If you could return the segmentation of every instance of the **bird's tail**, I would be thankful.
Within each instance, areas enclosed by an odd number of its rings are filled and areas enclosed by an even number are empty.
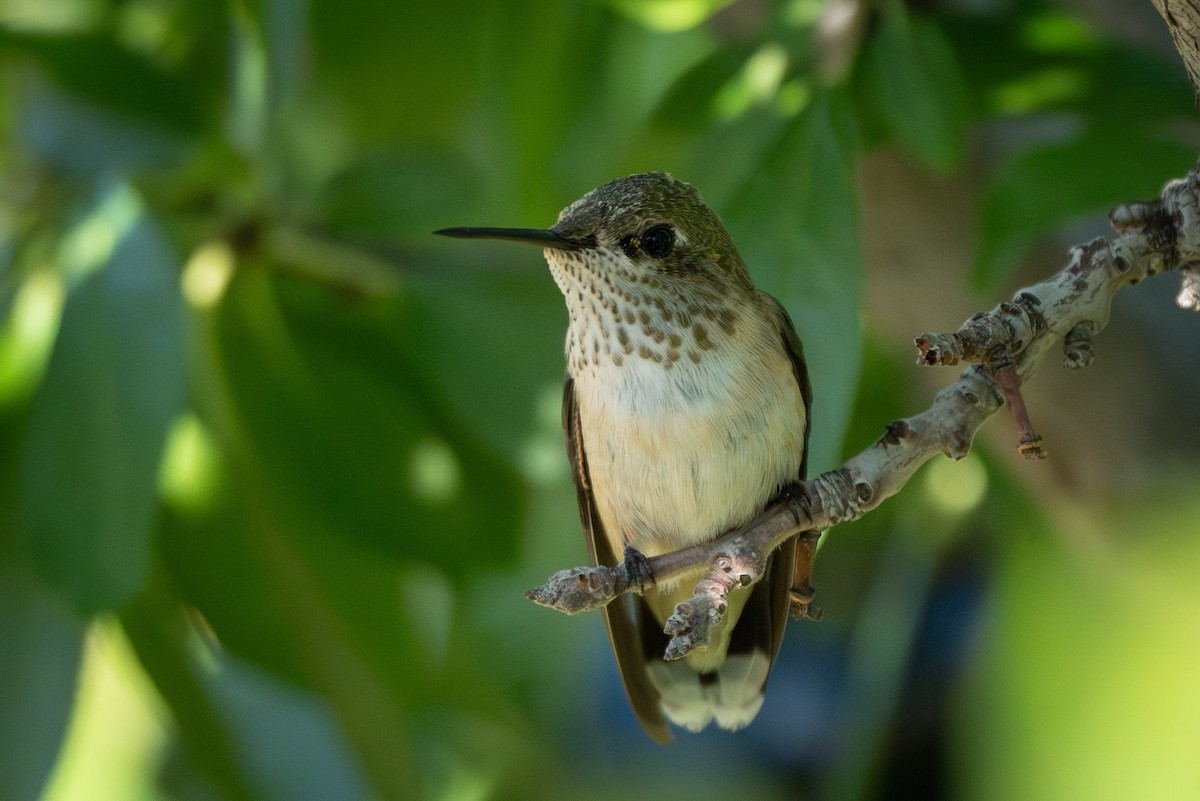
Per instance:
[[[661,628],[678,603],[690,597],[694,587],[686,581],[667,591],[648,592],[639,607],[639,627],[642,633],[648,674],[660,696],[661,710],[672,723],[691,731],[700,731],[713,721],[723,729],[738,730],[752,722],[763,704],[766,682],[779,647],[787,617],[794,559],[791,542],[773,556],[763,580],[748,588],[735,588],[728,597],[726,613],[711,636],[709,646],[677,661],[664,661],[663,654],[668,641]]]

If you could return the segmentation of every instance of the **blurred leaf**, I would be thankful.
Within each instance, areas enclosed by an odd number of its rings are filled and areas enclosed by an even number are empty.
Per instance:
[[[866,68],[878,112],[899,143],[931,169],[944,174],[961,164],[965,149],[968,105],[966,91],[958,65],[944,36],[934,22],[921,18],[910,18],[901,2],[886,3],[878,33],[870,38],[866,50]]]
[[[482,32],[498,9],[467,0],[451,0],[439,3],[397,3],[386,0],[360,0],[351,4],[332,0],[314,0],[309,4],[309,25],[318,81],[350,107],[357,126],[369,139],[405,140],[429,145],[445,140],[472,94],[484,41]],[[520,20],[535,21],[540,15],[529,16],[503,8]]]
[[[755,51],[752,43],[740,44],[728,44],[716,49],[705,58],[691,67],[678,78],[664,95],[652,118],[653,124],[662,128],[697,129],[712,121],[713,101],[720,89],[735,76],[746,60]]]
[[[223,645],[241,658],[299,686],[309,685],[302,650],[290,625],[293,613],[286,596],[272,578],[259,541],[255,538],[245,503],[238,499],[225,502],[205,515],[166,515],[160,533],[165,572],[170,574],[183,603],[194,606],[214,629]],[[170,701],[170,686],[160,681],[161,689]],[[169,628],[160,633],[179,636],[175,629]],[[150,656],[143,656],[149,667]]]
[[[318,289],[289,282],[270,282],[262,274],[242,276],[221,309],[217,331],[220,365],[242,438],[265,490],[284,521],[311,521],[325,529],[366,543],[397,560],[421,559],[441,567],[454,577],[513,556],[524,491],[513,469],[484,448],[447,414],[447,405],[436,396],[420,357],[422,342],[397,338],[394,321],[409,313],[404,302],[396,306],[342,303]],[[462,536],[446,537],[446,531],[462,532]]]
[[[188,640],[189,633],[183,610],[167,590],[162,575],[155,575],[147,590],[137,596],[121,613],[121,621],[129,641],[150,678],[171,711],[182,741],[192,760],[213,786],[220,788],[223,797],[236,801],[247,801],[256,795],[239,761],[239,749],[233,740],[229,725],[206,691],[202,668],[193,660],[197,649]]]
[[[972,104],[978,109],[990,113],[1005,112],[995,105],[997,89],[1024,80],[1049,66],[1074,68],[1080,59],[1090,57],[1091,53],[1076,50],[1068,53],[1050,53],[1030,47],[1022,32],[1032,14],[1028,13],[948,14],[940,18],[970,90]]]
[[[329,226],[344,234],[390,240],[428,237],[431,230],[449,225],[450,221],[461,219],[474,200],[472,188],[477,182],[462,161],[444,152],[391,151],[367,154],[331,181],[322,199],[323,218]]]
[[[196,631],[190,627],[177,597],[167,588],[166,576],[159,575],[151,588],[122,613],[122,622],[139,656],[173,714],[189,763],[202,768],[205,778],[231,799],[273,799],[277,801],[363,797],[365,789],[339,730],[327,709],[309,694],[254,672],[224,653],[212,654],[202,649]]]
[[[312,690],[326,701],[381,797],[405,798],[413,783],[406,723],[412,707],[435,701],[426,694],[432,680],[404,615],[395,565],[341,533],[324,530],[321,521],[271,508],[260,476],[245,476],[231,485],[240,488],[240,495],[204,518],[171,518],[162,536],[165,563],[181,589],[181,595],[204,615],[224,647],[275,675]]]
[[[78,673],[74,708],[70,724],[51,777],[40,796],[43,801],[71,801],[84,797],[98,801],[120,801],[151,796],[155,781],[154,768],[166,736],[155,694],[118,626],[110,615],[90,622],[84,642],[82,665]]]
[[[618,149],[620,140],[613,131],[624,127],[623,122],[601,118],[596,125],[583,130],[582,139],[563,146],[573,118],[589,119],[605,94],[598,89],[606,84],[604,68],[612,45],[616,15],[598,4],[587,2],[547,2],[543,0],[513,0],[495,20],[494,47],[489,49],[489,80],[482,86],[488,119],[496,121],[495,134],[505,149],[500,157],[503,179],[517,209],[530,219],[544,219],[556,214],[564,204],[547,191],[554,185],[559,160],[567,163],[567,174],[575,174],[583,165],[570,163],[584,157],[590,164],[593,153],[600,155]]]
[[[62,282],[49,269],[32,273],[20,282],[14,295],[4,299],[0,325],[0,406],[23,403],[40,383],[56,336],[64,293]]]
[[[30,76],[17,93],[19,114],[16,127],[24,146],[49,165],[69,175],[83,175],[89,179],[114,172],[129,172],[166,167],[179,161],[184,151],[178,136],[134,119],[122,116],[71,95],[49,81]]]
[[[901,353],[882,352],[859,381],[861,274],[855,157],[881,140],[896,144],[930,170],[959,167],[969,110],[983,158],[1008,161],[989,198],[989,276],[1005,275],[1034,231],[1156,189],[1192,161],[1157,135],[1191,136],[1192,94],[1176,61],[1137,39],[1110,40],[1100,12],[1066,12],[1044,0],[958,4],[924,16],[895,0],[876,2],[852,82],[830,90],[813,75],[822,0],[727,4],[724,0],[524,0],[438,4],[312,0],[14,0],[0,12],[0,130],[9,134],[0,195],[0,311],[9,320],[1,345],[14,385],[0,417],[0,654],[1,796],[35,797],[61,735],[79,655],[72,605],[113,606],[162,698],[89,707],[92,762],[124,742],[111,731],[134,706],[144,733],[129,786],[170,798],[606,798],[635,786],[657,798],[794,797],[839,769],[909,795],[936,796],[947,788],[903,784],[943,753],[926,729],[944,725],[945,701],[924,695],[949,661],[882,673],[842,651],[851,620],[873,648],[897,634],[897,613],[918,631],[913,651],[952,651],[971,640],[889,574],[886,549],[901,527],[928,536],[927,479],[830,542],[822,566],[828,625],[791,632],[769,705],[751,731],[681,737],[678,754],[701,770],[681,785],[633,725],[597,621],[568,619],[527,605],[520,590],[584,556],[559,425],[565,307],[537,252],[496,243],[469,245],[430,238],[427,231],[454,224],[546,225],[566,202],[622,172],[667,168],[697,186],[725,218],[758,284],[786,302],[806,343],[816,393],[812,469],[835,465],[853,407],[855,451],[914,396]],[[948,781],[995,798],[1019,790],[1156,792],[1154,761],[1187,770],[1187,673],[1159,655],[1166,631],[1188,623],[1187,558],[1174,578],[1131,568],[1127,574],[1178,606],[1122,598],[1101,632],[1042,586],[1064,587],[1095,610],[1111,599],[1045,549],[1004,567],[996,648],[967,758],[944,760]],[[999,460],[987,467],[989,494],[965,528],[1005,549],[1038,518],[1039,508]],[[192,292],[182,344],[174,260],[140,244],[146,227],[166,229],[188,253]],[[138,203],[109,192],[63,237],[79,186],[116,171],[138,177]],[[1060,654],[1008,595],[1044,603],[1080,662]],[[1170,731],[1172,746],[1106,747],[1082,731]],[[1079,564],[1116,552],[1067,531]],[[887,673],[890,692],[869,703],[847,676],[875,683]],[[871,749],[852,749],[855,707],[871,724]],[[964,465],[947,463],[936,484],[949,493]],[[1146,677],[1170,689],[1176,708],[1145,692]],[[1145,652],[1140,663],[1112,644],[1123,637]],[[1193,503],[1169,527],[1187,533]],[[969,619],[973,595],[953,607]],[[1070,726],[1046,726],[1046,708]]]
[[[779,298],[788,309],[804,344],[814,393],[810,473],[836,466],[857,385],[861,360],[861,326],[857,312],[861,302],[862,267],[854,177],[854,158],[857,144],[855,125],[846,96],[834,92],[820,96],[792,124],[730,206],[725,216],[733,237],[760,287]]]
[[[56,761],[71,714],[82,650],[83,626],[61,603],[27,576],[21,575],[11,566],[0,563],[0,676],[0,797],[8,799],[37,799]]]
[[[1195,159],[1194,148],[1148,136],[1140,129],[1113,128],[1093,128],[1071,141],[1032,150],[1004,167],[987,188],[982,203],[978,252],[972,268],[972,281],[981,288],[993,288],[1006,281],[1038,237],[1079,216],[1106,212],[1121,201],[1156,198],[1166,177],[1185,173]]]
[[[446,265],[434,275],[417,277],[411,284],[412,312],[403,318],[404,334],[409,340],[423,342],[422,362],[433,367],[432,376],[439,392],[472,430],[514,461],[522,457],[539,420],[547,391],[552,398],[554,426],[557,430],[564,368],[563,343],[567,318],[561,295],[554,285],[541,254],[534,249],[492,244],[457,242],[443,248],[456,260],[493,265],[495,269]],[[567,466],[565,447],[559,433],[554,453]]]
[[[699,25],[726,6],[730,5],[733,0],[608,0],[609,4],[648,27],[663,32],[677,32]]]
[[[1075,111],[1099,122],[1109,118],[1116,107],[1126,119],[1137,119],[1145,124],[1194,113],[1188,80],[1175,61],[1105,36],[1097,26],[1040,3],[1027,3],[1018,12],[949,14],[939,15],[939,23],[946,32],[970,92],[971,105],[987,114],[1024,115],[1040,111]]]
[[[221,671],[209,681],[210,691],[234,731],[235,741],[261,791],[257,798],[277,801],[319,801],[369,798],[370,794],[353,753],[329,708],[312,693],[284,684],[227,658],[222,660]]]
[[[1200,685],[1195,680],[1195,666],[1200,656],[1200,637],[1194,623],[1200,612],[1200,597],[1195,580],[1200,564],[1196,495],[1189,479],[1176,488],[1110,504],[1084,519],[1058,523],[1056,533],[1017,526],[1008,531],[982,639],[951,733],[952,753],[960,765],[955,781],[960,797],[971,799],[1050,798],[1060,799],[1191,798],[1200,793],[1200,780],[1191,746],[1200,736]]]
[[[772,109],[756,108],[730,121],[712,126],[699,133],[686,167],[686,180],[700,188],[707,203],[715,209],[728,209],[743,190],[749,176],[755,176],[779,147],[781,141],[796,124],[794,119],[777,114]],[[755,267],[750,264],[752,275]]]
[[[160,126],[177,133],[197,132],[207,121],[206,106],[197,90],[198,85],[182,80],[105,36],[84,33],[52,35],[17,31],[0,27],[0,52],[18,53],[36,60],[67,91],[109,110]]]
[[[1196,112],[1186,72],[1179,69],[1173,55],[1164,58],[1160,53],[1135,49],[1110,42],[1110,47],[1095,54],[1087,63],[1088,71],[1094,76],[1090,83],[1093,91],[1088,98],[1089,117],[1101,123],[1111,119],[1112,108],[1121,108],[1121,117],[1126,120],[1133,118],[1143,120],[1143,125],[1166,120],[1191,119]]]
[[[561,122],[567,133],[551,143],[557,155],[552,176],[566,193],[555,198],[562,206],[595,185],[627,173],[650,169],[673,170],[684,150],[679,123],[657,127],[660,144],[647,135],[647,122],[656,116],[665,96],[684,73],[713,52],[712,36],[702,27],[664,37],[619,15],[595,13],[576,21],[572,39],[562,57],[566,62],[565,85],[559,90],[564,98],[559,105],[569,106],[577,96],[585,101]],[[709,115],[707,104],[693,110],[703,117]]]
[[[33,399],[22,455],[17,523],[38,569],[82,610],[95,611],[121,604],[140,588],[148,565],[148,549],[157,499],[156,476],[168,428],[185,403],[181,305],[175,257],[132,190],[120,182],[100,185],[97,204],[74,238],[80,258],[94,261],[95,266],[79,264],[76,269],[94,269],[73,290],[64,307],[61,328],[43,383]]]

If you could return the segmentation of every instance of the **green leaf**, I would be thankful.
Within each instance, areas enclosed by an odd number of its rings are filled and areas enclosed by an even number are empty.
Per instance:
[[[565,203],[552,198],[547,189],[557,184],[558,160],[565,162],[564,170],[573,175],[621,148],[621,135],[627,128],[627,115],[638,113],[624,108],[615,119],[599,103],[606,98],[607,75],[604,68],[613,48],[616,15],[595,3],[512,0],[495,21],[487,60],[488,79],[482,85],[485,119],[499,121],[495,133],[505,148],[500,159],[506,181],[506,191],[522,214],[532,219],[544,219],[557,213]],[[623,93],[640,94],[634,88],[622,87]],[[572,122],[581,126],[572,131]]]
[[[425,276],[415,276],[410,285],[412,296],[411,313],[402,318],[405,339],[423,342],[422,361],[433,367],[430,378],[455,415],[477,436],[515,462],[527,456],[532,433],[546,415],[540,411],[548,402],[553,406],[554,452],[564,470],[568,464],[558,419],[564,370],[563,341],[567,318],[561,295],[552,280],[540,253],[533,249],[512,248],[500,243],[470,243],[464,248],[461,242],[449,242],[441,249],[457,261],[487,264],[490,268],[464,269],[462,264],[445,264]]]
[[[159,573],[148,589],[123,611],[120,618],[132,645],[170,710],[189,768],[232,799],[302,799],[362,797],[364,787],[341,734],[327,708],[308,692],[254,671],[225,652],[210,654],[199,649],[186,610],[165,574]],[[210,572],[209,581],[226,592],[238,589]],[[210,562],[208,568],[230,567]],[[226,537],[236,532],[227,530],[220,533]],[[220,666],[213,671],[211,660]]]
[[[196,132],[205,125],[207,107],[201,90],[206,84],[188,82],[160,68],[142,56],[104,36],[93,34],[46,34],[15,31],[9,28],[0,28],[0,49],[22,54],[37,61],[63,88],[72,94],[91,101],[108,110],[159,126],[176,133]]]
[[[685,30],[699,25],[730,4],[733,0],[608,0],[609,4],[640,23],[652,29],[663,32],[676,32]]]
[[[1091,128],[1074,140],[1033,149],[1004,167],[987,188],[982,203],[978,252],[972,268],[972,281],[981,288],[992,289],[1007,280],[1039,237],[1084,214],[1103,214],[1120,202],[1156,197],[1166,179],[1186,172],[1195,160],[1194,148],[1152,138],[1140,130],[1112,127],[1103,129]]]
[[[875,104],[884,124],[900,144],[929,168],[946,174],[961,164],[965,152],[968,103],[964,81],[948,42],[938,27],[928,20],[908,17],[902,3],[888,3],[885,8],[877,34],[868,41],[866,67]]]
[[[512,558],[525,492],[514,470],[467,432],[438,397],[422,360],[424,331],[407,340],[397,322],[411,314],[406,302],[350,305],[316,288],[287,281],[271,282],[261,275],[247,275],[233,285],[217,322],[217,355],[229,406],[238,423],[232,446],[245,455],[278,517],[287,523],[312,522],[329,531],[364,542],[397,560],[421,559],[443,567],[452,577]]]
[[[224,796],[236,801],[247,801],[255,797],[243,767],[238,764],[238,749],[228,725],[206,690],[204,678],[205,669],[194,659],[198,649],[188,640],[193,635],[183,608],[167,589],[167,584],[160,573],[121,613],[121,623],[138,658],[171,711],[178,733],[191,764],[203,774],[210,784],[220,788]]]
[[[185,391],[181,304],[175,256],[128,184],[108,182],[99,188],[97,204],[64,251],[70,269],[91,270],[68,296],[58,337],[43,383],[33,399],[22,455],[16,524],[39,570],[82,610],[95,611],[120,605],[141,587],[148,564],[148,549],[156,507],[158,466],[169,426],[184,405]]]
[[[178,587],[183,602],[199,611],[215,631],[222,644],[240,657],[285,680],[301,686],[309,684],[301,648],[289,624],[294,613],[271,573],[255,526],[265,525],[259,505],[238,491],[203,515],[164,515],[160,536],[164,567]],[[252,487],[250,480],[232,482],[227,474],[222,483],[231,489]]]
[[[685,71],[666,91],[654,112],[652,122],[656,126],[670,130],[698,129],[712,121],[713,101],[718,92],[733,78],[753,51],[753,43],[725,45],[717,49]]]
[[[572,194],[623,174],[647,169],[671,169],[680,155],[679,138],[688,121],[674,120],[656,130],[646,124],[663,110],[663,98],[696,63],[704,60],[713,50],[712,37],[702,27],[664,37],[617,14],[597,13],[577,22],[573,40],[566,44],[563,60],[565,83],[559,90],[568,108],[575,97],[586,100],[575,112],[563,118],[566,136],[555,139],[553,130],[548,144],[561,154],[551,175],[558,186],[572,189]],[[679,114],[698,117],[697,126],[710,114],[707,99],[685,110],[687,100],[680,98]],[[520,85],[513,92],[520,95]]]
[[[447,221],[457,219],[472,205],[477,181],[461,160],[444,151],[383,151],[365,155],[331,181],[322,198],[323,218],[331,228],[347,235],[389,240],[407,237],[428,237],[431,230],[449,225]]]
[[[396,565],[342,532],[328,530],[323,519],[304,516],[304,510],[283,510],[267,493],[264,478],[234,465],[227,485],[232,491],[220,507],[203,517],[168,517],[162,536],[164,562],[187,604],[199,610],[225,648],[280,678],[316,692],[328,704],[381,798],[403,797],[413,781],[407,725],[411,708],[430,701],[431,669],[417,645],[402,601]],[[166,663],[156,681],[173,681],[179,666]],[[180,692],[174,703],[193,706],[192,692]],[[153,613],[153,606],[142,605],[143,612]]]
[[[308,4],[312,48],[318,80],[347,106],[357,126],[368,138],[436,143],[451,133],[475,83],[485,27],[496,10],[488,5],[465,0],[436,3],[398,3],[387,0],[358,0],[352,4],[333,0],[316,0]]]
[[[209,690],[226,720],[230,721],[244,761],[262,791],[257,798],[273,801],[322,801],[372,797],[355,755],[330,708],[311,692],[284,683],[226,657],[219,674],[209,677]]]
[[[1115,492],[1103,499],[1101,521],[1083,532],[1136,531],[1123,545],[1117,564],[1082,558],[1062,541],[1063,528],[1043,521],[1018,520],[1004,531],[1004,547],[989,564],[988,623],[977,644],[976,658],[960,686],[963,701],[952,727],[952,752],[961,768],[963,798],[1119,798],[1139,795],[1165,799],[1195,796],[1200,788],[1190,743],[1195,742],[1200,695],[1194,669],[1200,650],[1200,634],[1192,624],[1200,613],[1195,578],[1200,559],[1195,523],[1200,510],[1192,482],[1167,481],[1132,498]],[[1148,588],[1125,593],[1121,603],[1111,604],[1113,586]],[[1113,737],[1114,732],[1154,732],[1149,738]],[[1095,615],[1097,607],[1112,607],[1106,615]]]
[[[862,287],[862,269],[854,175],[856,130],[846,97],[833,93],[817,97],[809,108],[794,121],[741,192],[731,202],[725,216],[734,239],[759,285],[786,305],[804,344],[814,392],[810,473],[836,466],[853,402],[861,360],[861,326],[859,315]]]
[[[17,130],[22,144],[48,166],[69,175],[83,175],[89,179],[117,172],[129,174],[154,169],[162,169],[178,163],[185,151],[180,138],[159,128],[119,115],[71,94],[52,82],[44,80],[28,80],[19,97]]]
[[[1172,60],[1106,37],[1102,31],[1078,16],[1032,4],[1016,13],[945,15],[938,17],[956,51],[957,61],[971,89],[972,103],[989,114],[1020,115],[1049,111],[1071,111],[1084,114],[1088,119],[1101,121],[1111,117],[1113,108],[1120,108],[1125,119],[1138,119],[1143,126],[1156,124],[1167,118],[1190,118],[1194,113],[1191,91],[1185,74]]]

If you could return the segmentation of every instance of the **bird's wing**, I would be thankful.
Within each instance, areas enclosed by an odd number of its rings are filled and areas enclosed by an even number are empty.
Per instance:
[[[793,371],[804,401],[805,409],[804,452],[801,464],[799,478],[806,479],[811,426],[812,387],[809,379],[803,346],[796,332],[791,319],[783,305],[773,297],[766,295],[777,312],[777,320],[785,350],[791,360]]]
[[[650,737],[661,744],[668,744],[672,738],[660,705],[660,697],[647,672],[647,661],[641,634],[623,598],[618,598],[604,607],[603,612],[609,637],[625,687],[635,714]],[[573,379],[567,378],[564,389],[563,406],[563,424],[583,529],[593,564],[612,566],[618,563],[609,543],[595,505],[589,476],[585,446],[579,422],[579,408],[575,397]]]
[[[800,390],[805,409],[804,436],[804,451],[797,479],[806,479],[811,428],[812,389],[808,374],[804,350],[791,319],[783,305],[773,297],[766,295],[775,311],[783,345],[792,365],[794,375]],[[776,580],[771,586],[771,605],[773,613],[772,621],[776,627],[776,637],[775,648],[779,647],[791,606],[791,591],[811,592],[811,587],[793,587],[794,576],[800,574],[796,560],[801,555],[796,546],[796,542],[793,538],[780,548],[777,560],[777,568],[785,561],[788,565],[788,577],[786,581]]]

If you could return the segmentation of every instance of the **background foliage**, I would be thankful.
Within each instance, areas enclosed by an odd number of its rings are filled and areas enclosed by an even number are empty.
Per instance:
[[[392,0],[5,0],[0,11],[0,799],[431,799],[655,797],[1183,798],[1200,794],[1194,747],[1200,739],[1200,620],[1196,322],[1174,309],[1164,280],[1121,296],[1095,365],[1084,376],[1037,376],[1033,410],[1055,455],[1036,467],[1013,460],[1011,424],[999,418],[965,462],[931,464],[898,499],[826,538],[816,579],[826,620],[792,627],[762,715],[745,733],[690,736],[663,752],[635,729],[596,618],[568,619],[528,605],[520,592],[584,556],[558,421],[565,311],[535,252],[493,244],[435,241],[429,230],[455,224],[543,225],[588,188],[636,169],[667,169],[697,185],[724,217],[760,285],[785,301],[806,343],[816,392],[813,468],[823,471],[871,441],[886,421],[922,408],[943,376],[917,374],[905,342],[921,330],[950,328],[1061,262],[1066,244],[1102,234],[1104,210],[1153,193],[1192,165],[1198,140],[1192,92],[1149,3],[995,0],[989,2],[630,0],[397,3]]]

